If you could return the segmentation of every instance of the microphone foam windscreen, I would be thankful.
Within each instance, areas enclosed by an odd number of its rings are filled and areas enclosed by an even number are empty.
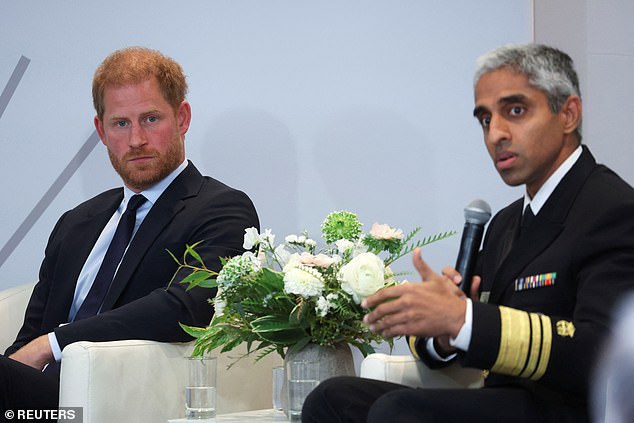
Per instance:
[[[466,221],[470,223],[479,224],[483,224],[487,223],[491,216],[491,209],[488,203],[481,199],[475,199],[465,207],[464,212],[464,216]]]

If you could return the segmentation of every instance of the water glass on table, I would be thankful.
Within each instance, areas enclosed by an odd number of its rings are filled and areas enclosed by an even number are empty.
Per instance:
[[[215,418],[216,414],[216,387],[217,365],[216,357],[206,356],[201,357],[186,357],[188,370],[188,381],[185,389],[186,411],[186,418],[191,420],[210,419]]]
[[[285,379],[284,378],[284,366],[276,366],[272,368],[272,406],[274,410],[279,411],[283,411],[284,407],[282,399],[283,388]]]
[[[288,406],[288,416],[291,421],[297,421],[301,420],[301,413],[304,401],[308,395],[319,383],[319,361],[293,360],[286,364]]]

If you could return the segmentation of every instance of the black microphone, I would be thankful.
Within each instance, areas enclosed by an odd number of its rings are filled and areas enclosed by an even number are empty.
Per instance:
[[[463,230],[459,253],[455,267],[462,277],[460,287],[465,294],[469,295],[475,262],[481,243],[485,225],[489,220],[491,216],[491,209],[488,203],[480,199],[476,199],[466,206],[464,210],[465,222]]]

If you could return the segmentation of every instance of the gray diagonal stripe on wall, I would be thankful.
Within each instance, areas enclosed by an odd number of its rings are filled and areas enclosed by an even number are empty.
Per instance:
[[[100,140],[95,130],[92,133],[62,172],[57,178],[7,242],[0,251],[0,267],[1,267],[46,210],[55,198],[86,159]]]
[[[24,56],[21,56],[17,64],[4,89],[0,95],[0,118],[1,118],[11,99],[16,89],[31,60]]]

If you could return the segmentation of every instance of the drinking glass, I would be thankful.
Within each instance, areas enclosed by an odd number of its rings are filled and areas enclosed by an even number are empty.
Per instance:
[[[201,357],[186,357],[188,370],[188,381],[185,389],[186,411],[186,418],[191,420],[210,419],[215,418],[216,414],[216,386],[217,364],[216,357],[206,356]]]
[[[284,366],[276,366],[272,368],[272,406],[274,410],[279,411],[283,411],[282,396],[282,391],[284,383]]]
[[[288,416],[291,421],[297,421],[301,420],[301,413],[304,401],[308,395],[319,383],[319,362],[315,361],[299,360],[292,360],[287,363],[286,371],[287,375],[288,407]]]

